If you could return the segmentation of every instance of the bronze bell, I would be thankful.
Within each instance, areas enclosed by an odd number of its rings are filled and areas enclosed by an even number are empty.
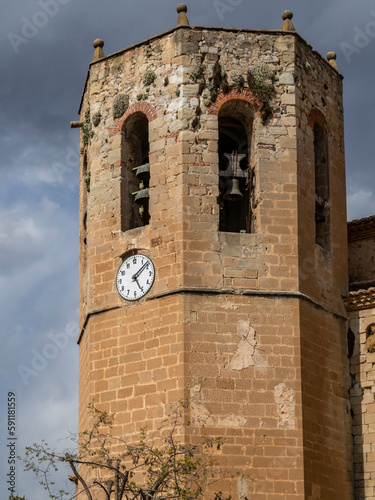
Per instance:
[[[136,176],[145,183],[148,183],[150,179],[150,165],[151,164],[147,163],[135,168],[134,170],[136,170]]]
[[[149,199],[149,188],[145,188],[135,193],[132,193],[136,195],[135,196],[134,201],[138,204],[143,206],[147,204]]]
[[[237,201],[243,198],[243,195],[240,190],[239,185],[239,180],[235,178],[231,178],[230,180],[229,178],[228,185],[226,191],[223,196],[224,199],[228,201]]]

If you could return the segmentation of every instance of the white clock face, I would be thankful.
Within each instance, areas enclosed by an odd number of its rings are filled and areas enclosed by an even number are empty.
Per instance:
[[[125,300],[134,301],[143,297],[150,289],[154,281],[155,271],[152,261],[146,256],[142,254],[136,254],[129,257],[123,262],[118,271],[116,282],[118,292]]]

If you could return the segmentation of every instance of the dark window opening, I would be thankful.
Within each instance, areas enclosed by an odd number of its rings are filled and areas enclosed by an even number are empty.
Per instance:
[[[149,151],[148,118],[142,113],[138,112],[130,116],[126,121],[123,128],[122,137],[122,177],[121,200],[121,226],[123,231],[130,229],[147,225],[150,219],[149,208],[149,188],[150,176]]]
[[[85,246],[87,243],[87,236],[86,238],[87,230],[87,211],[86,211],[83,218],[83,227],[85,236],[84,237],[84,241],[83,239]]]
[[[315,122],[314,129],[314,151],[315,173],[315,240],[317,244],[328,250],[330,249],[330,203],[329,178],[328,138],[325,130],[321,124]]]
[[[218,200],[220,212],[219,223],[219,230],[226,232],[242,232],[247,233],[251,232],[252,215],[251,210],[249,182],[250,181],[249,168],[249,147],[248,134],[241,120],[237,119],[230,115],[225,114],[219,116],[219,198]]]
[[[83,161],[81,177],[81,193],[82,207],[84,211],[84,215],[82,221],[82,236],[84,245],[87,245],[87,210],[88,194],[90,187],[88,179],[90,179],[90,172],[88,172],[88,164],[87,155],[85,151],[83,158]]]

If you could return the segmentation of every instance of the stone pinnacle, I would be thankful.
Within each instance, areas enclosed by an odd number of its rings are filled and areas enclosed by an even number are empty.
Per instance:
[[[189,26],[189,22],[186,14],[187,10],[187,6],[184,4],[182,3],[178,5],[176,9],[178,13],[177,26]]]
[[[327,59],[331,66],[337,70],[338,72],[338,67],[336,61],[335,61],[337,56],[335,52],[331,51],[327,53]]]
[[[285,10],[282,15],[282,19],[284,20],[284,25],[283,23],[282,31],[295,31],[295,28],[291,20],[293,17],[293,13],[289,10]]]
[[[95,49],[94,55],[92,61],[95,61],[104,57],[105,57],[104,50],[103,52],[104,41],[100,39],[96,39],[95,41],[94,39],[93,45]]]

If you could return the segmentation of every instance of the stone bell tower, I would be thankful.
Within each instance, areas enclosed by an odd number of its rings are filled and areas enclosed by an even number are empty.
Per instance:
[[[347,250],[342,81],[332,52],[325,61],[295,32],[290,11],[283,13],[283,30],[222,29],[189,26],[185,5],[179,4],[177,28],[105,57],[101,40],[94,41],[95,53],[88,74],[80,108],[81,143],[80,240],[80,430],[90,427],[87,406],[93,399],[99,407],[116,413],[116,431],[131,440],[142,425],[155,431],[171,405],[186,398],[190,403],[187,418],[192,422],[185,435],[186,441],[204,432],[226,440],[218,459],[223,467],[245,475],[219,487],[235,499],[261,499],[348,500],[352,498],[352,459],[345,307],[341,297],[347,286]]]

